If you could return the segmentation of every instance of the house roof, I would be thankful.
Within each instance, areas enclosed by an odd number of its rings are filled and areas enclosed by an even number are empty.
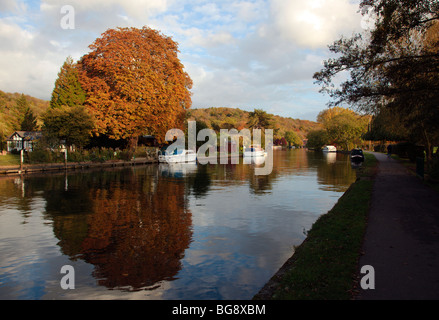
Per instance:
[[[15,131],[14,133],[9,136],[8,141],[12,141],[13,140],[12,137],[17,134],[19,137],[25,140],[35,140],[41,138],[42,134],[40,131]]]

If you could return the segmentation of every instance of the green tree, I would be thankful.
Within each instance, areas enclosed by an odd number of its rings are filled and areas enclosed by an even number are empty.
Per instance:
[[[0,151],[3,151],[5,147],[6,149],[6,144],[7,134],[4,126],[2,124],[0,127]]]
[[[366,132],[367,128],[361,120],[356,116],[352,114],[341,114],[334,117],[331,123],[327,124],[326,129],[329,140],[338,145],[342,146],[343,150],[350,150],[357,145],[361,143],[361,139],[362,135]]]
[[[88,142],[91,136],[91,132],[94,127],[94,122],[92,117],[83,106],[86,98],[86,94],[79,81],[78,66],[69,55],[64,63],[58,75],[52,95],[49,108],[42,118],[44,123],[42,129],[47,140],[54,144],[60,144],[63,140],[67,146],[75,146],[81,148]]]
[[[23,120],[21,123],[20,128],[20,130],[25,131],[34,131],[38,129],[37,121],[37,117],[34,114],[32,110],[28,107],[26,111],[25,112]]]
[[[43,116],[43,120],[44,124],[42,129],[44,134],[48,140],[55,140],[59,142],[64,141],[67,146],[75,146],[81,148],[87,143],[91,135],[91,132],[94,127],[94,123],[92,118],[83,106],[75,106],[71,107],[63,106],[58,108],[50,108]]]
[[[80,105],[84,104],[86,97],[85,91],[81,87],[78,77],[78,73],[77,66],[73,61],[73,59],[69,56],[64,63],[58,75],[52,94],[50,105],[51,108],[59,108],[63,106],[67,106],[71,107]]]
[[[21,94],[20,99],[19,97],[16,101],[16,108],[19,112],[24,114],[24,113],[27,109],[29,107],[29,103],[26,98],[24,94]]]
[[[251,129],[267,129],[273,126],[273,118],[271,115],[264,111],[260,109],[254,109],[254,111],[249,113],[249,117],[248,119],[247,126]]]
[[[329,94],[331,98],[330,106],[337,105],[344,102],[375,115],[385,108],[389,114],[398,115],[398,120],[409,131],[415,133],[412,137],[413,142],[421,142],[425,145],[427,159],[431,159],[434,143],[438,143],[439,117],[439,2],[428,0],[364,0],[359,4],[362,10],[373,14],[376,19],[375,27],[368,33],[355,35],[350,38],[341,38],[328,48],[337,56],[324,62],[324,68],[313,76],[322,87],[321,91]],[[339,74],[348,73],[350,77],[339,85],[334,83]]]
[[[16,120],[19,128],[24,119],[24,116],[26,112],[29,108],[29,103],[26,98],[24,94],[20,94],[22,95],[16,100],[16,107],[15,105],[16,113]]]
[[[320,112],[317,118],[318,122],[322,123],[323,126],[326,131],[326,134],[329,144],[336,144],[340,146],[345,150],[351,150],[356,144],[360,144],[362,135],[367,133],[368,117],[361,116],[349,109],[339,107],[335,107],[324,110]]]
[[[303,144],[302,140],[301,139],[295,132],[291,131],[287,131],[285,134],[285,138],[289,145],[289,146],[293,145],[296,147],[302,146]]]
[[[276,136],[278,132],[278,128],[273,128],[274,124],[273,116],[269,114],[261,109],[254,109],[254,111],[249,113],[247,124],[248,129],[261,129],[261,144],[264,149],[265,147],[265,130],[268,129],[273,129],[273,137],[274,136]]]
[[[380,108],[378,114],[373,117],[370,123],[368,131],[363,137],[364,140],[379,141],[396,141],[409,140],[410,132],[405,128],[401,119],[401,115],[390,112],[390,110],[385,108]]]
[[[326,130],[322,129],[318,130],[313,130],[309,132],[308,131],[307,138],[308,139],[307,146],[308,148],[319,149],[320,149],[327,144],[328,144],[328,139],[327,135]]]

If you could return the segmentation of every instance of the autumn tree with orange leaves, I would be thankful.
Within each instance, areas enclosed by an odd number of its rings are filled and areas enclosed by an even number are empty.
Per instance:
[[[138,136],[145,134],[155,135],[159,142],[164,141],[166,132],[172,128],[182,128],[186,111],[191,105],[191,93],[192,81],[178,58],[178,44],[170,38],[151,28],[143,27],[142,29],[134,28],[127,28],[109,29],[89,47],[91,52],[83,56],[79,62],[79,77],[81,85],[87,96],[85,104],[90,113],[94,115],[96,125],[94,131],[95,136],[104,134],[113,139],[129,139],[131,148],[137,145]]]

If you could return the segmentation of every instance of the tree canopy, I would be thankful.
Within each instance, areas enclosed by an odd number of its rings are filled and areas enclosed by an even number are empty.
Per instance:
[[[407,130],[416,133],[417,140],[423,142],[426,148],[427,155],[431,155],[432,140],[436,139],[439,128],[439,53],[438,23],[439,19],[439,2],[428,0],[362,0],[360,7],[364,14],[374,15],[376,22],[374,28],[369,32],[357,34],[350,38],[341,38],[329,47],[330,51],[339,57],[325,60],[323,69],[313,76],[322,87],[321,91],[329,94],[331,98],[330,106],[346,103],[359,109],[377,115],[381,110],[388,109],[391,114],[398,114],[398,119]],[[349,78],[339,85],[334,84],[337,75],[349,73]]]
[[[105,134],[114,139],[134,139],[142,134],[154,134],[159,141],[164,141],[166,132],[172,128],[182,128],[186,109],[191,107],[191,93],[192,81],[178,58],[178,45],[170,38],[153,29],[144,26],[142,29],[132,28],[109,29],[89,47],[92,51],[79,60],[79,77],[81,85],[87,96],[84,105],[95,117],[95,134]]]
[[[349,109],[338,107],[335,107],[327,109],[320,112],[317,118],[318,122],[322,123],[325,132],[324,136],[320,133],[312,137],[315,141],[320,141],[316,144],[320,145],[323,138],[325,138],[327,142],[325,143],[334,144],[340,146],[345,150],[349,150],[362,143],[361,137],[367,130],[369,120],[369,116],[362,116]]]
[[[71,57],[68,57],[64,63],[58,75],[52,95],[50,103],[50,108],[59,108],[63,106],[68,106],[72,107],[74,106],[83,105],[86,99],[86,95],[79,82],[77,66],[76,65]]]
[[[90,139],[92,130],[94,126],[93,118],[83,105],[86,99],[86,94],[79,81],[78,65],[74,63],[72,58],[68,57],[61,68],[53,90],[49,108],[42,116],[43,124],[42,129],[45,136],[46,142],[53,146],[58,146],[62,143],[69,146],[83,147]]]
[[[38,129],[37,121],[37,117],[34,114],[32,110],[28,107],[25,112],[23,119],[23,120],[20,125],[20,130],[25,131],[34,131]]]
[[[49,141],[54,141],[50,144],[57,147],[63,140],[66,146],[70,146],[83,147],[89,140],[91,136],[91,131],[94,126],[93,120],[83,106],[75,106],[71,107],[67,106],[63,106],[55,108],[49,108],[43,116],[44,124],[42,128],[45,138]]]
[[[313,130],[308,133],[307,137],[308,141],[307,143],[307,147],[310,148],[320,149],[327,144],[329,140],[327,136],[326,130],[322,129],[318,129],[320,130]]]
[[[247,126],[251,129],[266,129],[271,128],[273,124],[273,120],[272,115],[268,114],[268,113],[261,109],[254,109],[254,111],[249,113],[249,118],[247,124]]]
[[[285,132],[285,139],[291,147],[291,145],[298,147],[303,145],[303,142],[301,138],[293,131],[289,131]]]

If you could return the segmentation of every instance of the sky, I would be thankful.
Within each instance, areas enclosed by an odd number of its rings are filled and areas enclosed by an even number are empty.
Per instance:
[[[231,107],[251,111],[256,108],[281,116],[315,121],[318,113],[326,108],[329,97],[319,92],[319,86],[314,83],[313,74],[321,70],[323,61],[330,57],[328,46],[343,35],[348,37],[364,30],[364,19],[358,11],[358,0],[230,0],[210,1],[198,0],[0,0],[0,91],[23,93],[49,101],[59,70],[69,55],[76,61],[89,52],[88,46],[106,30],[119,27],[149,27],[160,31],[179,43],[179,57],[194,84],[192,90],[192,108],[219,107]]]

